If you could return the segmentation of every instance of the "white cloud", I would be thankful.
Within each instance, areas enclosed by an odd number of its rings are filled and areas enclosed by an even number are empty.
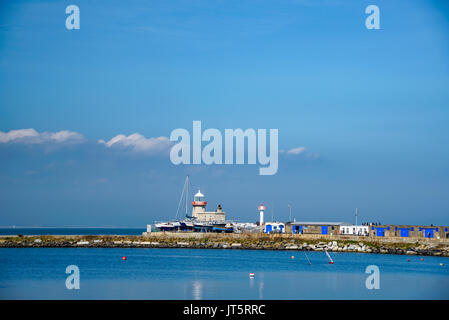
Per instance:
[[[298,148],[293,148],[287,151],[287,154],[292,154],[297,155],[305,151],[307,149],[304,147],[296,147]]]
[[[168,150],[171,145],[169,138],[163,136],[155,138],[152,137],[148,138],[138,133],[135,133],[128,136],[121,134],[114,137],[107,142],[102,139],[98,141],[100,144],[104,144],[106,147],[111,148],[115,147],[128,148],[133,151],[137,152],[148,153],[153,153],[164,152]]]
[[[85,139],[84,136],[76,132],[66,130],[55,132],[43,132],[39,133],[33,128],[26,129],[12,130],[8,132],[4,132],[0,131],[0,143],[13,143],[28,144],[61,143],[79,143],[84,142]]]

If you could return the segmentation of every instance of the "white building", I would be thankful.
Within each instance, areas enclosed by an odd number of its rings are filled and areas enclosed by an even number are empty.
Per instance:
[[[340,226],[340,234],[343,235],[351,235],[364,236],[368,236],[369,234],[369,226],[359,225],[352,225],[346,224]]]
[[[225,222],[225,213],[222,209],[220,204],[215,211],[211,212],[207,212],[206,209],[207,202],[204,199],[204,195],[199,191],[194,197],[194,201],[192,203],[193,208],[192,211],[192,216],[196,221],[203,222]]]
[[[281,222],[266,222],[265,225],[264,232],[269,234],[270,233],[284,233],[285,231],[285,224]]]

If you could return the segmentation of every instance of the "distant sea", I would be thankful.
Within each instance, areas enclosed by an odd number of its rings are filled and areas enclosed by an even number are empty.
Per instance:
[[[449,299],[449,258],[355,253],[330,253],[335,263],[330,265],[324,252],[217,249],[109,248],[0,248],[0,299],[281,299]],[[77,265],[80,273],[80,289],[67,290],[65,283],[68,276],[65,272],[68,265]],[[364,272],[369,265],[378,266],[380,273],[380,288],[368,290],[366,286],[367,279],[370,275]],[[249,273],[255,273],[255,278],[249,278]]]
[[[43,228],[39,227],[27,228],[14,228],[0,228],[0,235],[63,235],[143,235],[141,234],[147,230],[144,228],[106,228],[108,227],[100,228]]]

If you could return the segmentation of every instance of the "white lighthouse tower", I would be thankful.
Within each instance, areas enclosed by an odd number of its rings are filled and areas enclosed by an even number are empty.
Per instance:
[[[266,208],[263,204],[262,202],[261,204],[258,208],[260,215],[260,225],[263,225],[264,223],[264,212],[266,209]]]
[[[192,216],[197,218],[200,216],[198,215],[204,214],[206,210],[205,210],[207,203],[208,202],[204,201],[204,196],[199,190],[198,193],[194,195],[194,200],[192,203],[193,208],[192,215]]]

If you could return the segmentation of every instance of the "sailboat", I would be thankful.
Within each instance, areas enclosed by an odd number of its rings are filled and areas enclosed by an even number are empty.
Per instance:
[[[325,252],[329,261],[329,264],[334,264],[334,262],[331,257],[327,251],[326,249]]]
[[[189,177],[187,174],[185,181],[182,191],[178,206],[175,217],[175,221],[171,221],[165,222],[155,223],[155,227],[162,231],[193,231],[194,225],[192,221],[192,217],[188,216],[189,187],[190,183],[189,182]],[[184,207],[185,205],[185,215],[186,219],[184,220],[178,219],[182,217],[180,217],[180,210],[183,203],[183,200],[185,200]]]
[[[174,221],[162,222],[155,223],[155,227],[161,231],[171,231],[194,232],[216,232],[229,233],[234,232],[234,227],[232,223],[223,221],[198,221],[196,218],[189,215],[189,189],[190,187],[189,176],[187,175],[185,180]],[[182,217],[182,212],[185,207],[185,218]],[[222,210],[220,204],[216,210]]]

